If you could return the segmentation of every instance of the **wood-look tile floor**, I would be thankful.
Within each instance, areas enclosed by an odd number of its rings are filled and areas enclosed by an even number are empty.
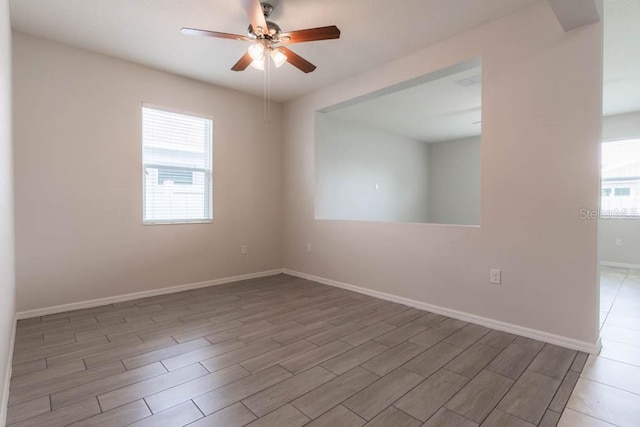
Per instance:
[[[8,425],[13,426],[278,426],[478,426],[556,426],[588,355],[401,305],[285,275],[280,275],[25,320],[18,324],[9,399]]]

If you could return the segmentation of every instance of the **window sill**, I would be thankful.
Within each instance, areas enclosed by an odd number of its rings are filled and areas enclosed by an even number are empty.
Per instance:
[[[143,221],[142,225],[146,226],[163,225],[177,225],[200,224],[209,224],[213,222],[213,220],[195,220],[191,221]]]

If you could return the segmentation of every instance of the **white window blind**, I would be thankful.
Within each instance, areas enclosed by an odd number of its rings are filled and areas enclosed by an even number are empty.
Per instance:
[[[143,223],[173,223],[204,222],[212,220],[212,119],[178,113],[144,105],[142,109],[143,127],[143,188],[144,194]]]

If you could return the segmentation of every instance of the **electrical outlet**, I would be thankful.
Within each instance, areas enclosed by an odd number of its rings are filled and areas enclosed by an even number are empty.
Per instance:
[[[312,247],[311,243],[307,243],[307,249],[306,247],[307,253],[311,253],[312,251]]]
[[[248,250],[247,245],[241,245],[241,253],[242,255],[246,255],[248,252]]]
[[[623,245],[623,240],[621,238],[617,238],[615,241],[615,245],[618,247],[622,247]]]
[[[490,272],[490,283],[495,284],[501,284],[501,270],[497,269],[491,269]]]

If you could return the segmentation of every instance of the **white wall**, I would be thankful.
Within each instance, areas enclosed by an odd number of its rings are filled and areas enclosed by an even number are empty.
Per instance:
[[[611,116],[603,117],[602,122],[602,137],[603,141],[612,141],[624,139],[629,139],[640,138],[640,112],[636,112],[632,113]]]
[[[318,122],[317,169],[316,217],[320,219],[356,219],[374,221],[401,222],[427,222],[427,144],[389,132],[334,118],[318,112]]]
[[[481,198],[480,189],[481,167],[481,154],[480,137],[428,144],[428,217],[430,223],[451,224],[480,225],[481,221]]]
[[[273,103],[271,128],[264,127],[262,99],[179,77],[123,61],[61,45],[23,34],[14,34],[14,94],[16,221],[16,269],[19,311],[275,269],[282,266],[281,233],[281,105]],[[142,226],[141,106],[143,102],[213,117],[214,135],[214,221],[210,224]],[[240,255],[241,244],[248,244],[249,255]]]
[[[340,119],[321,113],[316,113],[316,182],[315,207],[316,219],[351,220],[391,222],[480,225],[480,137],[436,143],[426,143],[372,127]]]
[[[599,227],[599,236],[600,260],[605,263],[624,264],[640,268],[640,220],[636,219],[601,219]],[[622,239],[622,247],[616,246],[616,239]]]
[[[599,223],[599,238],[600,260],[604,262],[635,265],[640,267],[640,219],[602,219]],[[604,142],[625,139],[640,138],[640,112],[604,117],[603,122],[602,137]],[[623,247],[618,247],[615,243],[618,238],[623,239]]]
[[[545,1],[524,10],[286,104],[284,118],[285,268],[347,283],[564,337],[586,345],[594,345],[598,335],[597,221],[580,220],[579,209],[597,207],[599,194],[599,148],[601,125],[601,24],[595,24],[565,34]],[[482,227],[474,227],[314,220],[314,112],[321,109],[480,55],[483,68]],[[503,269],[503,286],[489,285],[489,268]],[[313,253],[306,253],[306,242],[313,244]]]
[[[10,373],[10,358],[12,350],[10,343],[14,327],[15,305],[14,246],[13,217],[14,213],[13,194],[11,110],[11,33],[9,19],[9,9],[7,0],[0,0],[0,425],[4,425],[6,417],[6,404],[8,397],[8,381]]]

